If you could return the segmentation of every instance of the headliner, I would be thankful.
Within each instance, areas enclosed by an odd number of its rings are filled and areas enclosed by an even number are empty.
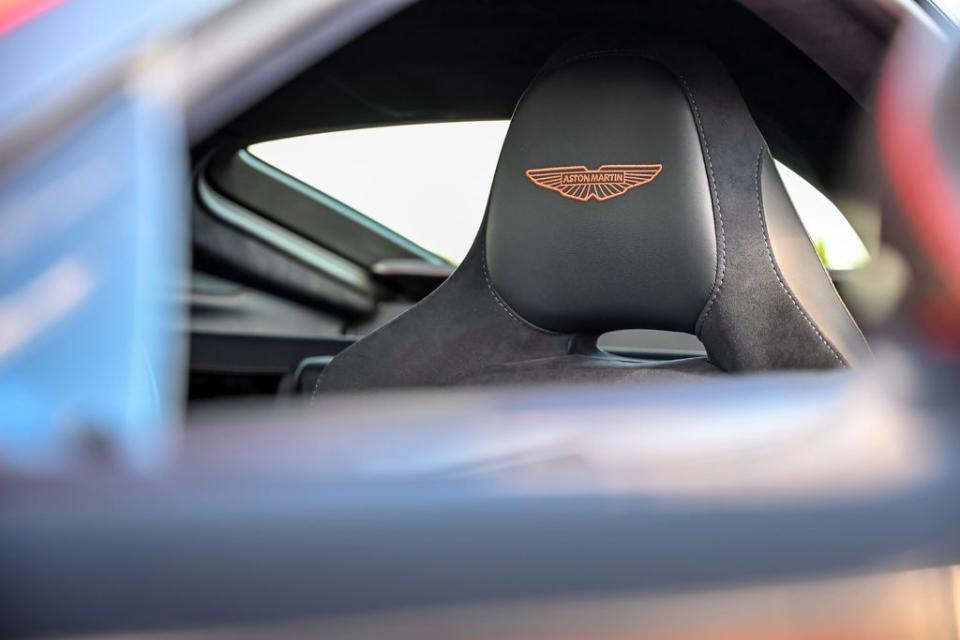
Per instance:
[[[799,170],[826,183],[837,168],[851,119],[861,112],[857,102],[833,79],[785,38],[734,0],[594,0],[588,3],[559,0],[423,0],[402,11],[310,67],[232,121],[202,146],[237,144],[326,130],[389,123],[460,119],[508,118],[520,95],[539,68],[564,42],[585,33],[611,29],[685,36],[704,41],[727,64],[775,154]]]

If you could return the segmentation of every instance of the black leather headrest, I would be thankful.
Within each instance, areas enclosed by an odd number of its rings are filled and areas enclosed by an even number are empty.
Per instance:
[[[489,202],[486,242],[487,267],[490,280],[506,302],[531,323],[553,331],[592,333],[638,327],[693,332],[698,318],[712,292],[718,263],[713,205],[697,123],[681,81],[658,62],[636,56],[607,57],[587,54],[572,57],[540,76],[526,92],[513,117],[501,155]]]
[[[508,132],[493,185],[481,247],[485,280],[502,304],[533,325],[548,331],[592,334],[629,327],[694,332],[704,343],[712,361],[729,371],[775,367],[844,366],[869,356],[866,343],[833,287],[787,195],[765,143],[733,81],[717,58],[694,43],[669,40],[615,45],[608,40],[603,46],[585,40],[554,58],[521,98]]]

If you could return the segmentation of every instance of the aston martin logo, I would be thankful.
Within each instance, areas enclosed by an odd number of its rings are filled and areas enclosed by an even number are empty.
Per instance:
[[[594,198],[599,201],[607,200],[621,195],[630,189],[649,183],[662,171],[662,164],[616,165],[600,165],[596,170],[591,170],[584,166],[569,166],[526,170],[527,177],[538,186],[556,191],[564,197],[584,202]]]

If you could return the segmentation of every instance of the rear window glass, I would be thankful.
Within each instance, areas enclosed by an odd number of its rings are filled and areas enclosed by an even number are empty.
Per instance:
[[[462,260],[471,244],[482,218],[499,154],[509,121],[492,121],[450,122],[366,128],[315,134],[258,143],[247,149],[255,156],[291,176],[344,203],[427,250],[457,264]],[[842,213],[825,195],[794,171],[777,161],[777,167],[805,227],[826,266],[836,270],[857,268],[869,259],[865,247]]]

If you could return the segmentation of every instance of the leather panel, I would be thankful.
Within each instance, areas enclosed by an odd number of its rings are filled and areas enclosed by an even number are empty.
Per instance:
[[[714,217],[704,160],[693,115],[678,81],[659,64],[636,57],[608,59],[581,59],[558,68],[529,88],[515,114],[503,148],[490,198],[486,250],[489,279],[506,303],[531,323],[553,331],[593,333],[637,327],[691,332],[714,284],[717,262]],[[577,200],[535,183],[526,174],[526,170],[580,165],[592,170],[605,165],[662,165],[659,173],[651,181],[606,199]]]

